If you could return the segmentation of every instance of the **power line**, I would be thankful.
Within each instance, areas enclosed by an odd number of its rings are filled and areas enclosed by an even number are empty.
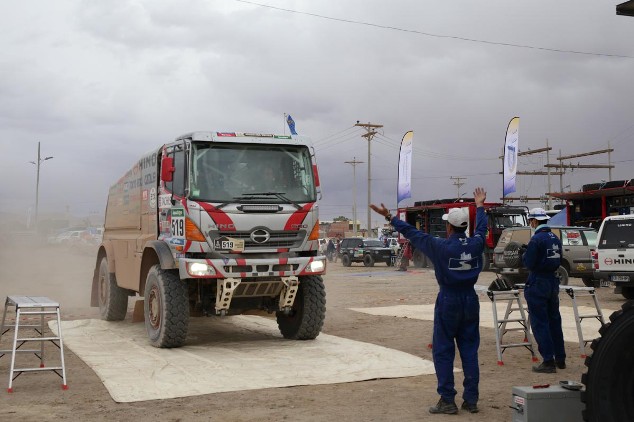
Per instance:
[[[560,49],[527,45],[493,41],[449,35],[436,34],[427,32],[384,25],[348,19],[338,18],[307,12],[290,9],[244,0],[233,0],[238,2],[285,12],[299,14],[323,19],[352,24],[409,33],[430,37],[451,39],[476,43],[495,45],[517,48],[530,49],[559,53],[563,53],[594,56],[634,59],[634,56],[621,55],[615,54],[586,52],[573,50]]]

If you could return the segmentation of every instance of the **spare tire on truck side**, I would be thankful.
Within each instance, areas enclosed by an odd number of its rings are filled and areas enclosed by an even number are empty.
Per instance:
[[[297,294],[290,313],[279,311],[275,312],[279,329],[284,338],[298,340],[310,340],[314,339],[319,335],[325,319],[326,307],[326,298],[325,287],[321,276],[303,276],[299,278],[299,284]]]
[[[621,310],[615,312],[609,317],[610,321],[599,330],[601,337],[591,343],[592,355],[586,358],[587,373],[583,374],[581,381],[587,386],[580,399],[586,404],[586,408],[583,412],[583,420],[591,422],[611,422],[634,421],[634,300],[624,303]]]

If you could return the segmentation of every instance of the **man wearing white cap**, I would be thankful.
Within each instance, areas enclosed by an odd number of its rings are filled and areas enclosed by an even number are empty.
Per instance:
[[[523,256],[523,264],[529,271],[524,293],[528,308],[532,330],[538,345],[538,349],[543,359],[541,364],[533,367],[533,371],[543,373],[556,373],[556,368],[565,369],[565,351],[561,317],[559,309],[559,279],[556,272],[560,265],[562,252],[562,246],[560,240],[552,232],[546,221],[550,218],[542,208],[534,208],[529,211],[528,219],[530,225],[535,231]]]
[[[463,410],[472,413],[478,413],[479,383],[478,350],[480,341],[479,328],[479,302],[474,286],[482,269],[482,256],[484,249],[487,226],[484,204],[486,193],[483,188],[475,188],[474,199],[477,206],[476,215],[476,226],[472,237],[465,236],[469,221],[468,212],[462,208],[452,208],[442,218],[446,223],[447,239],[441,239],[430,235],[391,215],[382,203],[380,207],[370,205],[374,211],[384,216],[393,227],[409,240],[413,247],[420,250],[433,261],[436,279],[440,287],[434,310],[433,350],[433,359],[438,381],[437,391],[441,398],[436,405],[429,408],[430,413],[454,414],[459,412],[455,400],[456,392],[454,383],[453,366],[455,355],[455,344],[457,344],[461,357],[464,375]]]

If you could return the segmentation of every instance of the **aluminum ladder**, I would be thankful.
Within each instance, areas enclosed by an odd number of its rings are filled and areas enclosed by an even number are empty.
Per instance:
[[[492,303],[494,326],[496,335],[497,363],[500,366],[504,365],[502,355],[506,349],[516,347],[525,347],[531,354],[532,362],[538,362],[533,349],[533,340],[530,330],[530,326],[526,311],[524,307],[520,293],[518,289],[512,289],[510,290],[487,290],[487,294]],[[519,332],[523,332],[523,341],[517,341],[509,343],[504,343],[504,336],[510,332]],[[499,318],[497,306],[498,302],[507,302],[503,318]],[[519,312],[519,318],[510,314],[515,312]],[[513,326],[509,328],[507,324],[512,324]]]
[[[60,304],[46,297],[24,296],[8,296],[6,299],[0,329],[0,342],[4,334],[13,329],[12,349],[0,350],[0,358],[10,353],[11,358],[8,389],[9,394],[13,392],[13,381],[24,372],[31,372],[52,371],[63,379],[62,389],[68,389],[66,378],[60,314]],[[45,342],[51,342],[60,350],[60,366],[45,366]],[[39,360],[39,367],[24,367],[16,368],[16,353],[34,353]],[[44,336],[45,322],[45,316],[55,316],[57,321],[57,336]],[[39,349],[24,349],[20,348],[28,342],[40,342]],[[10,307],[15,307],[15,318],[13,323],[7,321],[7,312]],[[39,315],[39,324],[29,324],[27,320],[34,316],[37,321]],[[30,329],[35,332],[31,337],[23,333],[25,329]]]
[[[581,323],[584,319],[591,318],[595,318],[603,325],[605,325],[604,317],[598,301],[594,287],[561,286],[559,287],[560,291],[565,291],[570,297],[572,301],[575,320],[578,335],[580,351],[580,356],[583,358],[587,357],[586,350],[585,352],[586,345],[594,339],[584,339]],[[592,297],[596,311],[596,314],[580,315],[578,310],[577,297],[588,297],[588,296]]]
[[[401,246],[401,247],[394,262],[394,267],[400,267],[406,248],[409,246],[409,240],[406,240]]]

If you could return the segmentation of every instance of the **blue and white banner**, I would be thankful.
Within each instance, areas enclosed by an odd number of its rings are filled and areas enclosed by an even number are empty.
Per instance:
[[[404,199],[411,198],[411,169],[412,155],[413,135],[413,131],[409,131],[403,136],[400,148],[397,187],[397,205]]]
[[[518,159],[518,141],[519,121],[519,117],[514,117],[508,124],[504,147],[503,166],[503,197],[512,192],[516,192],[516,175]]]
[[[288,115],[286,120],[289,128],[292,135],[297,135],[297,133],[295,127],[295,123],[290,114]]]

